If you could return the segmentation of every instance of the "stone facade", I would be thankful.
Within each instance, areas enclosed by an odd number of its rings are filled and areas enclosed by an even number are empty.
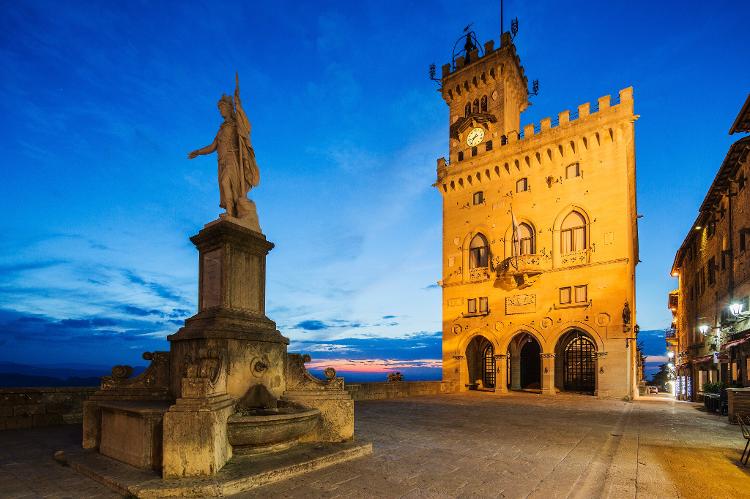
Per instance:
[[[750,135],[732,144],[713,181],[699,210],[699,214],[676,254],[671,275],[678,278],[678,288],[669,294],[669,307],[673,314],[673,323],[667,337],[668,346],[675,356],[677,372],[677,394],[680,399],[697,400],[702,396],[705,383],[721,382],[726,385],[750,386],[750,189],[747,185],[750,174]],[[750,96],[731,129],[733,133],[750,131]]]
[[[490,42],[469,52],[469,63],[464,56],[443,67],[442,96],[448,105],[450,122],[449,159],[438,159],[436,187],[443,197],[443,380],[460,389],[534,389],[551,395],[561,390],[586,391],[605,397],[633,397],[636,380],[635,269],[638,259],[634,133],[633,88],[622,89],[617,97],[603,96],[594,105],[582,103],[574,114],[563,110],[554,121],[550,117],[520,130],[520,114],[528,105],[527,81],[509,34],[504,33],[499,50]]]
[[[97,388],[81,387],[53,387],[49,388],[0,388],[0,430],[9,429],[26,428],[74,423],[80,423],[83,417],[82,408],[84,400],[95,392]]]

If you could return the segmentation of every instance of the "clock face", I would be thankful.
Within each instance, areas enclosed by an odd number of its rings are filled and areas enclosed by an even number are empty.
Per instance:
[[[484,135],[484,129],[478,127],[471,130],[467,136],[466,142],[468,146],[472,147],[477,145],[482,142]]]

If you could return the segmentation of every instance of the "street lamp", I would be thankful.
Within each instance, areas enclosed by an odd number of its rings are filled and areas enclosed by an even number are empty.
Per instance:
[[[706,324],[699,326],[699,329],[700,333],[705,335],[707,332],[709,328]]]
[[[732,303],[729,307],[731,312],[735,316],[739,316],[742,311],[743,305],[740,303]]]
[[[669,351],[667,355],[669,359],[675,358],[674,357],[674,353],[675,352]]]

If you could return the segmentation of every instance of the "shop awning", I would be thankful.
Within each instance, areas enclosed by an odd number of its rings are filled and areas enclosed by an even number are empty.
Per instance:
[[[692,364],[697,364],[712,361],[713,361],[714,356],[712,354],[696,358],[692,360]]]
[[[747,337],[727,342],[721,346],[721,350],[728,350],[728,349],[736,347],[745,343],[750,342],[750,336],[747,336]]]

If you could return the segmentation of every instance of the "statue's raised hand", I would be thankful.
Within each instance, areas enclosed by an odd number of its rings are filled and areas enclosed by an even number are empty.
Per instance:
[[[196,150],[191,152],[188,155],[188,159],[193,159],[199,155],[199,151]]]

